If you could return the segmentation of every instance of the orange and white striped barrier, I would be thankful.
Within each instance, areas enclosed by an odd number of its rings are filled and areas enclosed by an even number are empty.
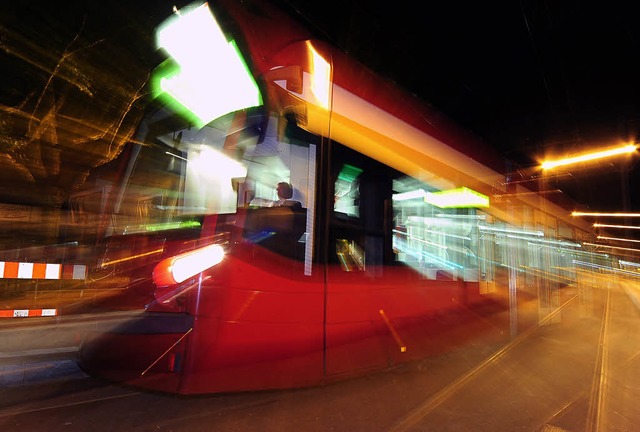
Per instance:
[[[0,310],[0,318],[28,317],[42,317],[55,316],[59,313],[57,309],[14,309],[10,310]]]
[[[8,262],[0,261],[0,278],[29,279],[85,279],[87,272],[87,266],[79,264],[60,264],[40,263],[18,262]]]

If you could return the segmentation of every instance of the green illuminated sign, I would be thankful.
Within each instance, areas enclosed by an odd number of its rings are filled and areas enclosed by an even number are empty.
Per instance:
[[[489,207],[489,197],[466,187],[459,188],[437,192],[429,193],[424,197],[425,202],[427,202],[441,208],[456,208],[479,207]]]

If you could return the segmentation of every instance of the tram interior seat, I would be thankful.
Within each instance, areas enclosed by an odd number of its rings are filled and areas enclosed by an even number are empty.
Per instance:
[[[306,224],[306,210],[298,202],[295,204],[275,207],[253,208],[247,210],[244,226],[244,238],[279,254],[292,258],[301,258],[300,252],[304,249],[300,240],[305,232]]]

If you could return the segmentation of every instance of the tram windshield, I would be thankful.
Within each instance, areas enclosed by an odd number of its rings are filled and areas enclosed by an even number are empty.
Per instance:
[[[140,144],[133,150],[136,155],[132,157],[118,211],[120,217],[112,232],[123,234],[148,230],[192,220],[195,224],[203,215],[235,213],[239,207],[271,207],[278,201],[277,188],[279,182],[292,183],[293,189],[290,198],[307,207],[307,182],[302,186],[296,173],[309,172],[309,148],[277,137],[277,121],[275,117],[267,119],[262,108],[230,113],[218,118],[201,128],[191,126],[179,116],[165,109],[158,110],[144,122],[141,129]]]
[[[152,87],[158,108],[151,112],[142,123],[132,153],[127,155],[129,165],[119,182],[122,186],[115,209],[119,217],[106,234],[122,234],[200,223],[203,215],[233,215],[239,207],[272,206],[280,200],[277,190],[279,182],[292,188],[287,197],[305,208],[309,190],[309,148],[277,137],[278,119],[269,115],[262,95],[233,36],[219,25],[207,4],[195,4],[185,8],[165,21],[156,32],[156,46],[167,55],[167,60],[153,72]]]

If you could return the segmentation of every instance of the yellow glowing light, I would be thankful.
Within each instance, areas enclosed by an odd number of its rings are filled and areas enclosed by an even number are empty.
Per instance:
[[[124,262],[144,257],[151,255],[162,253],[165,249],[161,248],[152,251],[123,258],[115,260],[111,260],[100,264],[101,269],[102,268],[106,268],[107,266],[111,266]]]
[[[583,212],[575,211],[571,213],[571,216],[576,217],[580,216],[605,217],[640,217],[640,213],[617,213],[595,212]]]
[[[574,157],[556,160],[554,161],[544,161],[541,165],[542,170],[546,170],[561,166],[603,158],[622,154],[635,152],[637,150],[637,146],[633,144],[629,144],[621,147],[579,155]]]
[[[466,187],[463,187],[454,189],[431,193],[427,193],[424,199],[426,202],[441,208],[456,208],[479,207],[489,207],[489,197]]]
[[[331,66],[315,49],[310,42],[306,42],[311,56],[311,74],[312,78],[310,87],[312,92],[316,97],[319,103],[323,108],[328,109],[330,100],[330,84]]]
[[[539,231],[531,231],[512,229],[507,229],[496,227],[481,225],[479,225],[479,229],[481,230],[512,234],[525,235],[529,235],[534,236],[543,237],[544,235],[543,231],[537,230]]]
[[[400,352],[405,352],[407,351],[407,347],[402,340],[394,327],[385,313],[384,310],[380,309],[379,313],[384,321],[396,342],[400,350]]]

